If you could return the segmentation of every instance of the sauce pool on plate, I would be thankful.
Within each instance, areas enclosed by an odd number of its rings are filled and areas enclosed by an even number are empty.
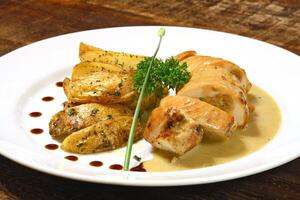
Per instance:
[[[45,148],[49,150],[54,150],[58,149],[59,146],[56,144],[49,144],[45,145]]]
[[[78,159],[78,157],[77,156],[69,155],[70,156],[66,156],[65,159],[72,161],[77,161]]]
[[[100,161],[92,161],[88,164],[91,166],[95,167],[99,167],[103,165],[104,164]]]
[[[44,97],[41,99],[46,102],[48,102],[54,100],[54,97],[48,96]]]
[[[250,101],[255,107],[255,111],[251,113],[248,127],[244,130],[237,130],[230,139],[224,140],[205,135],[201,143],[193,149],[181,157],[175,157],[169,153],[157,150],[153,151],[153,159],[144,162],[144,168],[148,171],[169,171],[195,169],[203,167],[212,166],[235,160],[247,155],[261,148],[274,138],[280,126],[281,120],[281,114],[278,106],[271,96],[257,86],[253,86],[249,94]]]
[[[43,129],[37,128],[33,128],[35,129],[31,129],[31,133],[34,134],[40,134],[44,132]]]
[[[146,168],[145,170],[143,163],[140,163],[139,165],[130,169],[130,171],[142,172],[146,172]]]
[[[29,113],[29,116],[34,117],[39,117],[43,114],[40,112],[34,111],[36,112],[33,112]]]
[[[122,170],[123,168],[123,166],[118,164],[113,164],[112,166],[111,164],[109,168],[115,170]]]
[[[59,81],[60,82],[56,82],[56,86],[59,87],[63,87],[63,82]]]

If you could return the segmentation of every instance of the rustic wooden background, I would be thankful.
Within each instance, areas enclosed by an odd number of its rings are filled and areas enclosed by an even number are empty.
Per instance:
[[[175,25],[204,28],[233,33],[259,39],[280,46],[300,55],[300,0],[263,0],[259,1],[251,0],[242,1],[238,0],[187,0],[179,1],[171,0],[167,1],[125,0],[120,1],[116,0],[0,0],[0,56],[17,48],[42,39],[70,32],[107,27],[133,25]],[[104,185],[79,182],[47,175],[22,166],[0,156],[0,199],[24,200],[49,199],[134,199],[138,198],[143,199],[236,199],[300,199],[300,158],[277,168],[252,176],[235,180],[212,184],[182,187],[150,188],[127,187]]]

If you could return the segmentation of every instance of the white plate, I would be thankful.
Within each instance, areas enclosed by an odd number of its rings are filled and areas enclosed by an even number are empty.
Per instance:
[[[109,170],[107,166],[113,162],[123,163],[124,149],[108,153],[80,156],[78,162],[72,162],[62,158],[68,154],[60,150],[54,151],[46,150],[43,146],[48,143],[56,143],[49,135],[47,126],[50,116],[61,109],[60,104],[65,99],[62,89],[55,86],[55,83],[70,75],[72,66],[79,62],[78,55],[78,46],[81,41],[107,49],[147,55],[152,55],[158,41],[157,32],[159,27],[123,27],[86,31],[64,35],[40,41],[16,50],[0,58],[0,90],[1,108],[0,117],[1,121],[0,132],[0,153],[8,158],[28,167],[51,174],[68,178],[92,182],[124,185],[147,186],[165,186],[198,184],[228,180],[260,172],[278,166],[298,157],[300,153],[300,128],[299,123],[300,103],[300,60],[299,56],[270,44],[240,36],[219,32],[191,28],[171,27],[166,27],[166,33],[159,53],[159,57],[168,57],[184,50],[195,50],[202,54],[225,58],[245,67],[251,81],[265,90],[274,97],[282,112],[282,125],[276,137],[265,147],[249,155],[237,160],[216,166],[198,169],[174,172],[144,173]],[[143,154],[148,154],[150,146],[143,141],[134,145],[134,151]],[[97,168],[88,166],[89,160],[105,160],[104,166]],[[30,118],[27,114],[33,111],[40,111],[44,114],[38,118]],[[44,134],[34,135],[29,132],[33,128],[41,128],[45,130]],[[43,96],[51,96],[55,97],[54,101],[48,102],[40,101]]]

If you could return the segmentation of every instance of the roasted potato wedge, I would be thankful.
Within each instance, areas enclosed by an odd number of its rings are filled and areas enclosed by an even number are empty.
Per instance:
[[[106,103],[116,103],[129,102],[134,94],[134,90],[132,82],[133,76],[133,72],[129,71],[123,70],[120,66],[102,63],[90,62],[82,62],[74,67],[71,80],[67,78],[64,81],[64,85],[63,85],[65,93],[69,101],[75,103],[87,103],[91,102],[108,104]]]
[[[95,103],[91,103],[87,104],[78,105],[73,107],[68,107],[66,106],[64,110],[59,112],[52,117],[49,123],[49,132],[52,137],[60,137],[70,135],[71,133],[87,127],[96,123],[104,120],[111,119],[122,116],[126,116],[130,117],[133,115],[133,111],[127,107],[122,105],[116,105],[106,106]]]
[[[83,63],[85,61],[94,62],[98,62],[112,64],[120,66],[126,68],[136,69],[136,65],[146,57],[144,56],[143,56],[131,54],[120,52],[108,51],[98,48],[82,43],[80,43],[79,54],[80,59]]]
[[[71,79],[67,78],[64,81],[64,85],[63,85],[65,93],[70,103],[79,103],[79,104],[92,102],[96,103],[107,104],[113,104],[118,103],[123,104],[130,107],[134,109],[137,102],[138,95],[133,87],[133,70],[123,68],[117,65],[108,64],[104,63],[90,62],[82,62],[73,68]],[[153,94],[153,95],[144,98],[142,106],[142,109],[149,109],[156,105],[156,103],[161,98]]]
[[[112,64],[103,63],[97,62],[81,62],[73,67],[71,78],[74,81],[81,79],[84,79],[89,77],[93,74],[95,76],[101,76],[101,74],[105,74],[107,73],[112,74],[110,73],[117,74],[131,74],[131,76],[134,72],[133,70],[129,68],[125,68],[118,65]]]
[[[105,120],[73,133],[65,138],[61,146],[62,149],[70,152],[84,154],[100,152],[111,150],[124,146],[127,142],[132,121],[132,117],[123,116],[123,117],[114,118]],[[142,137],[142,130],[140,124],[138,124],[135,137],[136,141]]]

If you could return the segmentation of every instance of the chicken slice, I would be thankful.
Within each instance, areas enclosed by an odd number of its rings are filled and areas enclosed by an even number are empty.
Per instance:
[[[57,137],[70,135],[71,133],[87,127],[101,121],[109,119],[113,119],[120,116],[133,116],[133,111],[127,107],[121,105],[117,105],[105,106],[100,104],[94,103],[88,103],[90,104],[85,104],[69,107],[70,104],[65,104],[64,110],[57,113],[52,117],[49,123],[49,132],[52,137]]]
[[[235,130],[236,126],[234,122],[233,116],[225,112],[218,108],[203,101],[197,99],[184,96],[169,96],[162,99],[159,106],[165,108],[169,107],[173,107],[177,109],[182,109],[184,113],[192,119],[198,122],[203,127],[204,131],[210,133],[217,134],[224,137],[230,137],[232,132],[231,131]]]
[[[194,98],[182,96],[169,96],[162,99],[160,106],[152,111],[146,126],[144,133],[144,138],[150,143],[157,148],[165,150],[176,154],[181,155],[188,151],[200,143],[203,135],[203,131],[206,133],[216,134],[225,137],[229,137],[235,128],[235,124],[232,116],[218,108],[207,103]]]
[[[188,66],[188,71],[190,71],[193,76],[194,71],[198,69],[199,68],[205,68],[212,65],[215,67],[221,68],[227,70],[233,77],[244,91],[247,92],[251,89],[251,84],[248,79],[245,70],[241,68],[237,65],[229,61],[219,58],[212,57],[208,56],[203,56],[197,55],[192,51],[186,51],[176,56],[177,58],[181,60],[181,62],[186,62]]]
[[[65,138],[61,146],[62,149],[70,152],[84,154],[100,152],[117,149],[127,144],[127,142],[132,121],[132,117],[122,116],[123,117],[118,117],[102,121],[73,133]],[[135,140],[141,139],[142,135],[142,130],[140,124],[138,123],[136,131]]]
[[[236,122],[238,128],[244,128],[248,121],[250,112],[249,107],[247,100],[247,95],[242,88],[238,86],[235,81],[227,70],[220,68],[216,68],[212,65],[204,68],[199,68],[195,69],[189,82],[178,91],[176,95],[183,96],[187,96],[199,99],[215,106],[231,114]]]

